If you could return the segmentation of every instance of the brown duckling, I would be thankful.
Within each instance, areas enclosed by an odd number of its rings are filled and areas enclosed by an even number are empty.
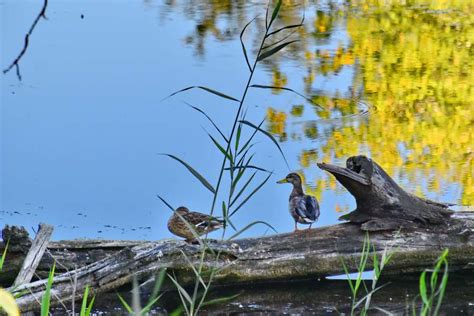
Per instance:
[[[176,209],[173,214],[170,218],[168,222],[168,227],[169,231],[178,236],[186,239],[186,242],[192,242],[196,237],[186,224],[182,219],[183,219],[193,228],[195,233],[200,236],[209,232],[211,232],[223,227],[224,222],[221,220],[211,216],[202,213],[196,212],[191,212],[188,208],[181,206]]]
[[[297,223],[304,224],[309,224],[309,230],[312,224],[318,220],[320,213],[319,206],[318,202],[315,197],[308,195],[304,194],[301,177],[296,173],[290,173],[283,179],[276,183],[290,183],[293,185],[293,189],[290,195],[289,200],[289,210],[291,215],[295,221],[295,232],[298,231]]]

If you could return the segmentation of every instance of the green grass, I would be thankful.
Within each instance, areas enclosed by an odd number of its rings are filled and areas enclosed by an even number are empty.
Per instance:
[[[155,278],[155,282],[153,290],[146,304],[142,309],[140,299],[140,293],[137,279],[134,275],[133,282],[132,297],[132,301],[131,306],[118,292],[117,295],[120,302],[125,309],[132,315],[140,316],[143,315],[147,315],[156,304],[162,296],[159,293],[166,276],[166,269],[161,269],[158,273]]]
[[[0,257],[0,272],[2,271],[6,257],[8,248],[9,246],[9,240],[6,241],[8,242],[6,242],[4,250],[1,256]]]
[[[42,297],[41,304],[41,316],[48,316],[49,314],[50,306],[51,294],[51,290],[54,279],[54,275],[55,271],[56,263],[54,262],[49,274],[47,282],[45,291]]]
[[[388,264],[391,259],[393,254],[389,248],[385,248],[380,259],[377,253],[375,246],[371,244],[369,234],[367,233],[364,239],[363,246],[357,269],[357,277],[353,280],[350,276],[349,269],[342,259],[342,263],[352,295],[351,315],[358,315],[365,316],[371,308],[371,303],[373,295],[382,288],[388,285],[388,283],[378,287],[378,282],[381,276],[384,267]],[[373,268],[373,275],[370,287],[366,285],[366,282],[363,278],[363,272],[368,270],[369,258],[372,262]],[[364,290],[363,296],[360,294],[362,289]]]
[[[423,271],[419,280],[419,297],[421,297],[421,306],[419,309],[419,316],[434,316],[439,315],[441,306],[446,290],[448,279],[449,270],[448,265],[448,258],[449,250],[445,249],[436,262],[433,269]],[[418,314],[415,305],[412,310],[413,315]],[[432,275],[428,278],[428,274]]]

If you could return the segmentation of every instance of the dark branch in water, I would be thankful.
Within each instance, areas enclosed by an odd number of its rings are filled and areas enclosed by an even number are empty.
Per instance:
[[[19,63],[21,59],[26,52],[29,44],[29,38],[32,34],[36,26],[41,18],[47,19],[46,15],[45,15],[48,2],[48,0],[44,0],[43,6],[41,10],[33,22],[29,30],[25,36],[23,48],[15,59],[10,65],[10,66],[3,70],[4,74],[8,73],[13,67],[15,67],[17,76],[20,81],[22,80]]]

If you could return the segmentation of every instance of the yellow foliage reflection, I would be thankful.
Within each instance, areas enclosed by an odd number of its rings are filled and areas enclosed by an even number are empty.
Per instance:
[[[266,62],[263,66],[270,75],[269,84],[284,87],[291,77],[281,62],[285,56],[301,64],[298,71],[305,94],[311,97],[313,102],[324,106],[325,110],[308,104],[289,106],[285,109],[267,108],[268,122],[267,129],[279,137],[281,141],[287,141],[287,120],[300,120],[309,113],[324,121],[356,114],[361,110],[358,100],[362,100],[369,105],[369,115],[361,120],[334,125],[322,131],[317,121],[301,124],[301,137],[293,137],[293,131],[290,139],[311,139],[315,149],[306,149],[298,156],[302,170],[315,168],[315,161],[343,160],[349,156],[360,153],[370,155],[398,180],[408,185],[410,190],[421,195],[432,193],[445,194],[448,187],[452,196],[460,197],[457,202],[470,205],[474,203],[474,1],[458,0],[347,0],[340,6],[329,0],[308,3],[305,26],[297,30],[295,36],[301,41]],[[208,1],[203,1],[202,10],[196,10],[190,1],[185,7],[198,23],[193,40],[199,51],[207,35],[219,40],[235,39],[243,25],[253,16],[255,10],[264,8],[264,2],[246,6],[243,1]],[[350,95],[327,95],[315,88],[320,82],[339,79],[336,75],[349,68],[353,73]],[[299,23],[302,13],[301,1],[284,1],[281,21],[285,24]],[[329,177],[309,181],[316,184],[309,189],[318,197],[324,189],[337,187],[335,181]],[[264,19],[256,19],[254,37],[261,30]],[[332,37],[349,39],[330,42]],[[297,88],[292,78],[291,88]]]

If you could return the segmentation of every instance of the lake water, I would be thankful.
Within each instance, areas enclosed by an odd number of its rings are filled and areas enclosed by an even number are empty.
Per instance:
[[[172,92],[191,85],[206,86],[240,98],[249,74],[239,42],[240,31],[249,20],[259,14],[244,38],[252,61],[264,28],[265,3],[260,1],[89,1],[50,1],[46,12],[47,20],[41,19],[30,39],[28,50],[20,62],[22,81],[18,80],[14,71],[1,76],[1,186],[0,223],[23,225],[30,229],[43,221],[55,225],[54,238],[159,239],[171,237],[165,225],[171,212],[155,195],[160,194],[174,206],[185,205],[194,210],[209,212],[212,194],[177,162],[158,153],[168,153],[178,156],[193,166],[215,186],[222,157],[205,133],[215,131],[204,117],[187,106],[186,102],[204,109],[226,133],[230,132],[237,104],[199,90],[193,90],[165,99]],[[309,1],[304,9],[297,1],[284,1],[280,23],[297,23],[305,11],[304,27],[290,37],[300,41],[259,64],[252,83],[288,87],[305,95],[312,103],[291,92],[267,89],[250,89],[245,105],[248,121],[257,122],[267,116],[264,128],[275,136],[288,160],[288,168],[275,146],[266,136],[258,135],[254,163],[275,173],[267,183],[233,218],[239,229],[251,222],[262,220],[274,226],[278,232],[292,231],[294,223],[286,210],[290,186],[274,184],[291,170],[304,174],[306,192],[316,195],[321,204],[321,217],[316,226],[335,224],[338,217],[356,206],[352,196],[330,176],[315,166],[321,161],[343,164],[350,155],[364,154],[373,158],[408,191],[436,200],[466,205],[474,205],[474,4],[469,1],[417,1],[412,5],[379,4],[384,1]],[[5,69],[22,49],[25,34],[41,8],[42,1],[0,0],[1,20],[1,66]],[[265,226],[253,226],[243,236],[258,236],[271,233]]]

